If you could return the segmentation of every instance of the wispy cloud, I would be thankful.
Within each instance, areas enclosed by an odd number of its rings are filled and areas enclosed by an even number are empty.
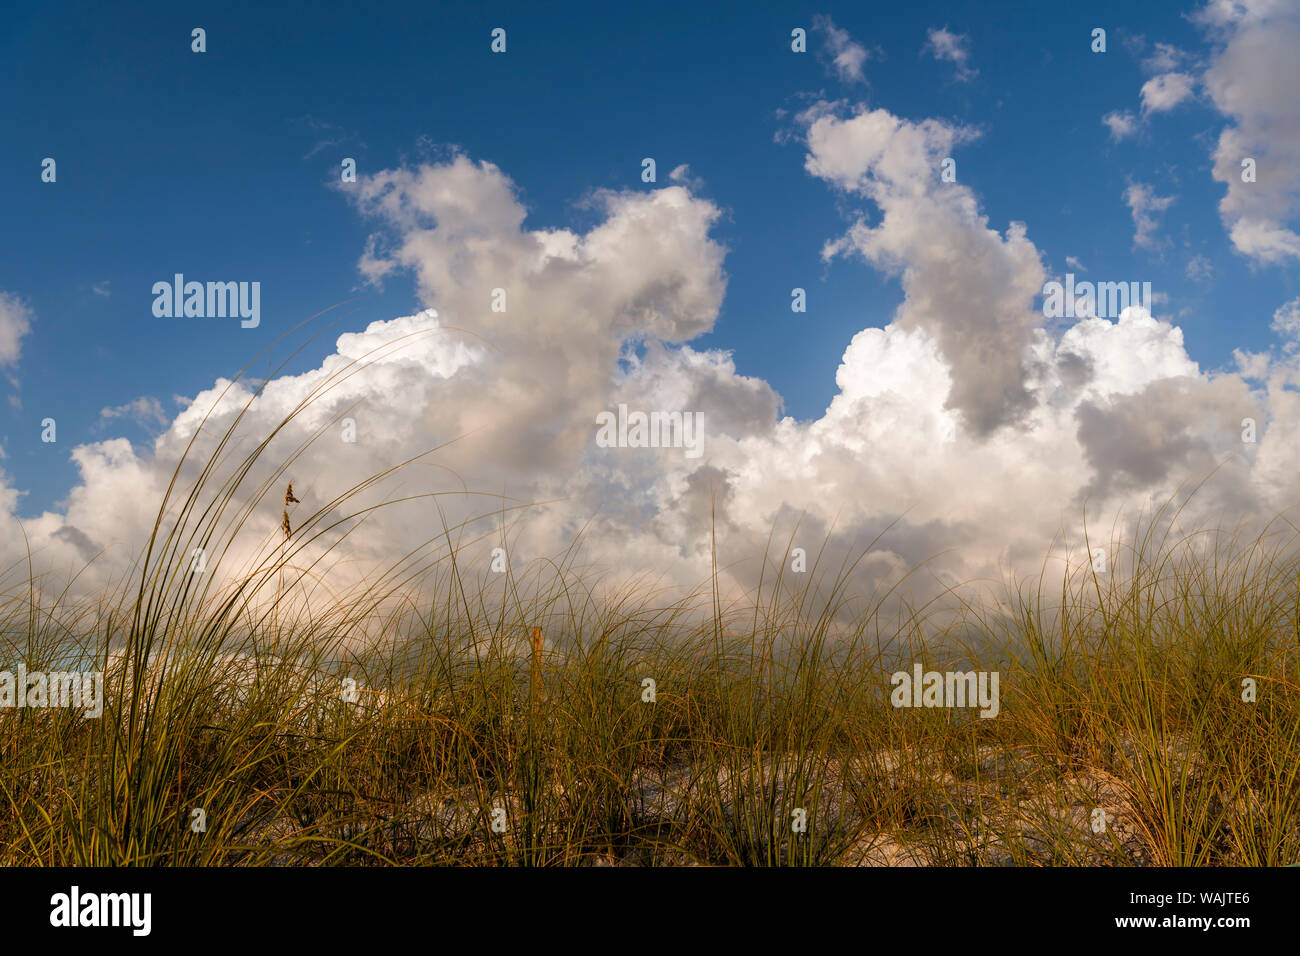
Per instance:
[[[955,66],[955,79],[959,82],[968,82],[979,73],[969,65],[970,55],[970,40],[967,35],[954,33],[945,28],[929,28],[923,51],[928,53],[938,61],[947,61]]]
[[[147,429],[161,430],[169,424],[171,419],[158,400],[151,396],[143,396],[121,405],[101,409],[98,422],[99,427],[103,427],[112,422],[124,419],[135,423]]]
[[[1195,79],[1188,74],[1175,72],[1158,75],[1149,80],[1141,87],[1140,96],[1144,114],[1169,111],[1194,95]]]
[[[21,298],[11,293],[0,292],[0,366],[12,367],[17,364],[21,356],[22,340],[31,330],[32,311]]]
[[[1131,111],[1117,110],[1103,116],[1102,123],[1108,127],[1112,139],[1119,141],[1135,135],[1139,128],[1139,122],[1136,116]]]
[[[365,149],[366,145],[357,132],[346,129],[335,124],[318,120],[310,115],[295,118],[294,122],[305,127],[311,132],[314,142],[310,149],[303,156],[304,160],[310,159],[326,149],[352,144],[361,149]]]
[[[865,81],[863,67],[869,57],[866,49],[852,39],[847,31],[837,27],[829,16],[819,15],[813,18],[813,28],[825,36],[834,69],[841,81],[851,83],[860,83]]]
[[[1160,224],[1160,215],[1164,213],[1175,200],[1174,196],[1162,197],[1157,195],[1151,186],[1138,182],[1129,184],[1124,193],[1124,200],[1129,207],[1135,227],[1133,243],[1138,247],[1153,249],[1159,246],[1156,234]]]
[[[1284,347],[1287,352],[1294,352],[1300,348],[1300,296],[1280,306],[1274,313],[1270,327],[1284,339]]]
[[[1188,279],[1198,282],[1208,281],[1214,274],[1213,264],[1205,255],[1197,254],[1188,261],[1185,268],[1185,274]]]

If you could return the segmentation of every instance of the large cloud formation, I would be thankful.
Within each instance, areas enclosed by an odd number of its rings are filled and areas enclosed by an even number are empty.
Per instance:
[[[15,561],[30,543],[43,565],[70,571],[104,550],[85,583],[119,574],[144,543],[173,468],[192,439],[199,461],[247,404],[234,433],[242,450],[275,433],[247,488],[265,480],[272,494],[231,548],[237,563],[277,540],[280,517],[270,465],[297,455],[286,475],[312,509],[399,461],[418,459],[330,514],[388,501],[338,546],[335,575],[361,577],[413,553],[440,554],[442,528],[464,526],[462,560],[487,577],[491,548],[505,543],[512,568],[557,555],[582,533],[584,561],[620,582],[649,577],[686,588],[706,581],[715,545],[727,589],[754,587],[770,531],[799,547],[847,552],[880,536],[872,555],[858,567],[854,591],[866,595],[925,565],[908,586],[922,596],[957,584],[1035,571],[1062,537],[1078,550],[1083,519],[1104,536],[1213,472],[1182,517],[1188,528],[1268,518],[1300,501],[1300,353],[1290,341],[1274,354],[1240,355],[1240,371],[1203,371],[1187,355],[1179,328],[1137,306],[1113,320],[1086,315],[1063,332],[1046,328],[1037,300],[1048,272],[1025,224],[993,230],[969,186],[941,182],[938,165],[974,133],[938,120],[908,121],[879,108],[818,101],[795,119],[808,173],[863,210],[843,235],[827,240],[824,256],[857,259],[899,278],[903,299],[890,324],[855,334],[836,373],[837,393],[821,418],[804,422],[781,416],[781,399],[765,381],[739,374],[729,354],[688,344],[713,327],[726,289],[725,250],[710,234],[721,210],[682,181],[649,191],[595,193],[599,222],[586,231],[531,229],[514,183],[501,168],[467,157],[380,172],[359,182],[351,200],[373,229],[359,268],[370,280],[409,271],[427,310],[339,336],[333,353],[317,369],[272,380],[256,397],[250,386],[222,381],[195,396],[144,455],[120,438],[84,445],[72,452],[82,479],[59,510],[4,525],[0,548]],[[704,455],[690,458],[679,448],[602,448],[596,442],[596,415],[624,404],[633,409],[703,414]],[[1238,225],[1262,214],[1243,200],[1235,209]],[[17,492],[5,484],[0,503],[12,520]],[[1210,79],[1211,96],[1231,98],[1232,83]],[[1277,320],[1279,334],[1294,340],[1300,323]],[[1243,442],[1243,419],[1256,421],[1257,442]],[[1226,77],[1234,58],[1212,67]]]
[[[1214,179],[1227,185],[1227,192],[1220,204],[1220,213],[1237,250],[1265,264],[1300,259],[1300,236],[1290,226],[1300,211],[1300,104],[1294,79],[1296,57],[1300,54],[1300,6],[1288,0],[1213,0],[1197,16],[1219,45],[1203,80],[1214,106],[1231,121],[1220,135],[1212,155]],[[1256,161],[1255,181],[1243,181],[1242,161],[1248,158]]]

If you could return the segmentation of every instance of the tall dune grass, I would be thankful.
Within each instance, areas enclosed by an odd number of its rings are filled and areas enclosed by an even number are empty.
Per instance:
[[[106,673],[103,717],[56,709],[0,710],[0,863],[11,865],[563,865],[594,864],[1279,865],[1300,861],[1300,663],[1296,660],[1300,573],[1294,536],[1272,527],[1250,541],[1216,532],[1175,539],[1163,512],[1134,541],[1111,543],[1116,565],[1107,575],[1075,567],[1052,594],[1043,582],[1008,587],[999,607],[954,599],[958,613],[938,626],[925,607],[885,614],[885,594],[855,606],[850,591],[854,565],[816,566],[795,585],[780,558],[764,557],[764,579],[747,601],[725,603],[712,583],[685,597],[667,597],[645,582],[611,593],[572,551],[491,589],[463,566],[465,526],[437,528],[442,550],[410,553],[356,587],[331,596],[326,587],[338,546],[374,506],[347,508],[388,471],[317,507],[303,504],[283,542],[272,532],[258,559],[217,575],[254,515],[272,516],[301,449],[252,482],[272,436],[243,452],[234,440],[242,412],[203,462],[182,461],[131,579],[95,599],[74,599],[24,565],[10,570],[0,602],[0,669],[60,670],[73,661]],[[994,720],[951,709],[896,709],[889,705],[890,672],[913,659],[932,669],[999,671],[1002,710]],[[193,549],[204,548],[210,573],[193,574]],[[544,637],[539,669],[529,640],[536,627]],[[1258,700],[1242,701],[1243,679],[1257,682]]]

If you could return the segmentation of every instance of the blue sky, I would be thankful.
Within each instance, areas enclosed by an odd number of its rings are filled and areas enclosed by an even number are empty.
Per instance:
[[[151,430],[123,419],[102,424],[100,410],[154,395],[173,414],[172,395],[193,396],[309,315],[346,300],[340,331],[419,309],[411,276],[396,274],[379,289],[365,284],[356,267],[373,226],[335,186],[342,157],[354,157],[362,174],[448,157],[453,150],[496,164],[515,181],[531,227],[590,228],[598,216],[581,201],[595,188],[642,190],[640,159],[655,157],[661,182],[681,163],[724,214],[711,235],[725,247],[726,294],[715,329],[690,344],[732,351],[738,372],[767,380],[799,421],[820,417],[836,392],[835,369],[857,330],[887,325],[903,296],[898,282],[857,259],[821,260],[822,244],[842,234],[858,203],[807,174],[791,117],[815,99],[861,101],[907,119],[938,118],[979,128],[982,136],[955,149],[959,181],[971,187],[994,230],[1023,221],[1050,274],[1150,282],[1169,298],[1153,311],[1184,328],[1187,354],[1205,369],[1229,366],[1233,348],[1264,350],[1277,343],[1268,321],[1281,303],[1298,295],[1295,268],[1254,262],[1234,250],[1216,207],[1225,187],[1211,178],[1211,148],[1226,120],[1201,98],[1152,116],[1137,135],[1117,142],[1101,121],[1108,112],[1137,109],[1143,59],[1158,41],[1204,57],[1207,39],[1177,3],[942,3],[920,0],[878,11],[865,4],[550,4],[236,5],[137,4],[128,12],[102,5],[25,5],[10,11],[0,40],[2,217],[0,291],[21,297],[33,318],[3,404],[4,470],[26,496],[16,510],[26,516],[55,506],[77,479],[67,449],[118,434],[146,444]],[[262,325],[158,319],[151,314],[151,285],[178,272],[195,279],[258,280],[262,285]],[[1176,198],[1159,219],[1156,246],[1138,249],[1124,191],[1135,180]],[[820,13],[869,51],[862,83],[845,82],[828,66],[825,35],[811,29]],[[942,27],[966,38],[971,78],[924,52],[928,30]],[[333,343],[326,335],[290,369],[317,364]],[[793,27],[809,29],[809,54],[790,53]],[[790,289],[808,289],[808,314],[790,313]],[[40,443],[40,421],[57,419],[59,443]],[[1107,28],[1108,53],[1091,53],[1089,32]],[[505,27],[509,51],[492,55],[489,32]],[[190,52],[190,29],[207,29],[207,53]],[[41,183],[40,162],[57,159],[57,184]],[[1208,277],[1189,278],[1188,263],[1199,256]]]

